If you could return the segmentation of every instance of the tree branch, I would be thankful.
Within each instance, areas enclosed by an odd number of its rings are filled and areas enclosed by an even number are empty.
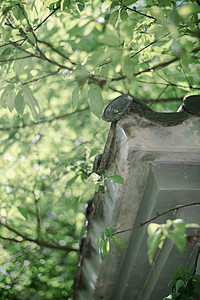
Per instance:
[[[37,245],[32,245],[27,248],[21,251],[20,252],[13,255],[8,259],[3,261],[1,264],[3,264],[7,262],[11,261],[18,257],[23,255],[24,254],[31,251],[37,247]]]
[[[180,209],[192,206],[200,205],[200,202],[196,202],[194,203],[190,203],[178,206],[178,207],[173,208],[161,213],[156,213],[156,216],[155,216],[148,220],[144,222],[139,224],[139,225],[134,226],[131,228],[126,229],[119,231],[116,232],[112,235],[114,235],[137,229],[144,226],[145,225],[146,225],[158,218],[159,218],[159,217],[174,211],[178,211]]]
[[[35,31],[46,22],[48,18],[54,14],[60,7],[59,5],[57,8],[53,9],[53,11],[39,24],[38,24],[34,30]]]
[[[60,115],[53,117],[50,119],[42,119],[37,122],[33,122],[29,124],[24,124],[19,126],[9,127],[4,127],[0,128],[0,131],[7,131],[15,129],[17,129],[15,130],[23,128],[37,125],[45,123],[50,123],[56,120],[62,119],[70,116],[76,113],[82,112],[90,109],[88,108],[90,107],[85,107],[87,108],[77,110],[70,113],[65,113],[67,114]]]
[[[30,238],[11,227],[8,224],[4,223],[0,223],[0,225],[4,226],[5,227],[10,231],[23,238],[23,240],[32,242],[38,244],[40,246],[49,248],[54,249],[66,251],[67,253],[72,252],[78,252],[78,249],[77,249],[70,247],[65,247],[63,246],[50,244],[44,241],[38,239],[34,239]]]
[[[137,76],[143,73],[153,71],[158,69],[163,68],[179,60],[179,57],[176,57],[168,61],[161,63],[158,64],[154,66],[148,68],[139,72],[134,73],[134,74],[132,75]],[[125,75],[122,76],[113,78],[112,77],[111,81],[119,81],[127,78],[127,76]],[[194,49],[190,52],[192,53],[196,53],[199,52],[200,48],[200,47],[198,47]]]
[[[136,76],[137,76],[143,73],[153,71],[157,69],[163,68],[173,63],[174,62],[175,62],[180,59],[177,57],[176,57],[172,59],[163,63],[160,63],[152,67],[150,67],[146,69],[136,73],[133,74]]]
[[[163,68],[173,63],[174,62],[178,61],[180,58],[178,57],[176,57],[172,59],[163,63],[158,64],[152,67],[150,67],[142,71],[135,73],[133,74],[136,76],[137,76],[143,73],[156,70],[156,69]],[[191,51],[191,53],[195,53],[199,52],[200,48],[200,47],[197,47]]]
[[[28,55],[26,56],[17,58],[13,58],[4,60],[0,60],[0,62],[6,62],[19,60],[28,58],[32,57],[32,55]]]
[[[156,20],[157,19],[149,15],[142,13],[137,10],[135,9],[137,8],[131,8],[127,6],[123,5],[121,6],[123,7],[127,10],[129,10],[143,16],[153,19],[155,22]]]
[[[60,64],[48,58],[41,52],[42,54],[42,56],[37,55],[26,50],[17,45],[15,42],[11,42],[11,46],[12,44],[13,46],[21,51],[26,53],[33,57],[35,57],[39,59],[41,59],[50,63],[57,66],[61,69],[73,71],[73,68],[68,67]]]
[[[156,40],[150,43],[146,46],[141,49],[133,54],[132,56],[131,54],[131,58],[132,58],[147,48],[157,42],[159,41]]]
[[[41,222],[39,208],[39,200],[36,196],[34,190],[33,192],[34,201],[35,207],[35,213],[37,224],[37,236],[38,240],[40,238],[41,228]]]
[[[3,240],[17,243],[18,243],[22,242],[18,240],[13,238],[6,237],[0,236],[0,239],[4,239]]]
[[[65,59],[70,61],[71,64],[76,65],[76,64],[69,59],[70,58],[66,56],[57,49],[55,48],[48,42],[40,40],[37,39],[38,42],[41,43],[42,43],[46,45],[52,50],[61,56]]]
[[[37,81],[41,79],[49,77],[57,74],[58,72],[59,74],[60,68],[58,68],[58,70],[54,72],[44,75],[40,77],[38,77],[26,82],[21,82],[22,85],[26,85]]]
[[[23,42],[27,39],[24,38],[22,39],[21,39],[11,42],[5,43],[2,45],[0,45],[0,49],[2,47],[7,47],[5,46],[16,44],[16,46],[19,42]]]

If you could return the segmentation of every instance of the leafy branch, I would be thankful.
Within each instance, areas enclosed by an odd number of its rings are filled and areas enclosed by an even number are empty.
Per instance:
[[[0,222],[0,225],[6,228],[10,231],[16,234],[16,235],[21,237],[24,241],[29,241],[38,244],[40,246],[53,249],[62,250],[68,252],[66,253],[73,252],[78,252],[78,250],[74,248],[70,247],[61,246],[59,245],[50,244],[44,241],[37,239],[33,239],[27,236],[15,229],[11,227],[5,222]]]
[[[181,209],[184,208],[192,206],[200,205],[200,202],[193,202],[195,203],[190,203],[178,206],[174,208],[168,210],[161,213],[156,212],[156,216],[155,216],[148,220],[133,227],[126,229],[115,232],[113,235],[123,233],[125,232],[134,230],[144,226],[145,225],[146,225],[158,218],[171,212],[176,211],[176,212]]]

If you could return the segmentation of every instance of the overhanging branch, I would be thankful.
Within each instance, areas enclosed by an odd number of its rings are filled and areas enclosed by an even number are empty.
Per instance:
[[[115,232],[113,235],[114,235],[137,229],[144,226],[145,225],[146,225],[158,218],[171,212],[180,210],[180,209],[188,207],[200,205],[200,202],[193,202],[195,203],[190,203],[178,206],[168,210],[161,213],[156,213],[156,216],[155,216],[148,220],[144,222],[130,228]]]

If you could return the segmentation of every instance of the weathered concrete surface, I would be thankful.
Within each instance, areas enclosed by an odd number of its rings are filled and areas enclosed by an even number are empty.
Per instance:
[[[105,191],[94,199],[94,209],[89,221],[88,232],[88,237],[90,241],[90,257],[84,257],[78,278],[82,278],[82,286],[77,284],[77,291],[75,299],[92,300],[130,300],[157,300],[161,299],[169,293],[167,285],[172,278],[174,269],[181,263],[190,265],[196,249],[188,245],[183,254],[179,253],[171,242],[167,241],[162,249],[157,254],[153,266],[149,265],[147,254],[147,242],[146,225],[136,230],[126,232],[120,235],[125,239],[128,246],[125,250],[112,246],[111,252],[104,262],[100,260],[96,244],[96,237],[106,226],[116,226],[123,230],[138,225],[159,214],[172,208],[189,203],[200,202],[200,121],[198,116],[190,114],[186,120],[175,126],[165,126],[130,111],[112,126],[112,131],[109,136],[113,138],[106,143],[110,146],[106,148],[104,164],[106,176],[117,174],[123,177],[125,181],[125,185],[107,182]],[[163,223],[168,219],[182,218],[187,222],[195,222],[200,223],[200,206],[194,206],[178,210],[177,212],[161,216],[154,222]]]

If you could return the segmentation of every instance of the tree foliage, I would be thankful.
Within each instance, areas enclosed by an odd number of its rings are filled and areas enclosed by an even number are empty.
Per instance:
[[[128,93],[152,105],[155,110],[176,110],[184,96],[199,92],[199,40],[200,32],[199,23],[200,1],[142,0],[94,1],[74,0],[23,0],[1,0],[0,16],[0,104],[1,158],[0,165],[1,191],[0,214],[1,221],[0,248],[1,253],[0,284],[2,299],[68,299],[72,294],[73,281],[77,267],[78,245],[79,239],[84,233],[84,203],[92,197],[89,191],[85,197],[80,197],[92,170],[92,163],[95,155],[102,152],[109,126],[99,119],[107,102],[123,93]]]

